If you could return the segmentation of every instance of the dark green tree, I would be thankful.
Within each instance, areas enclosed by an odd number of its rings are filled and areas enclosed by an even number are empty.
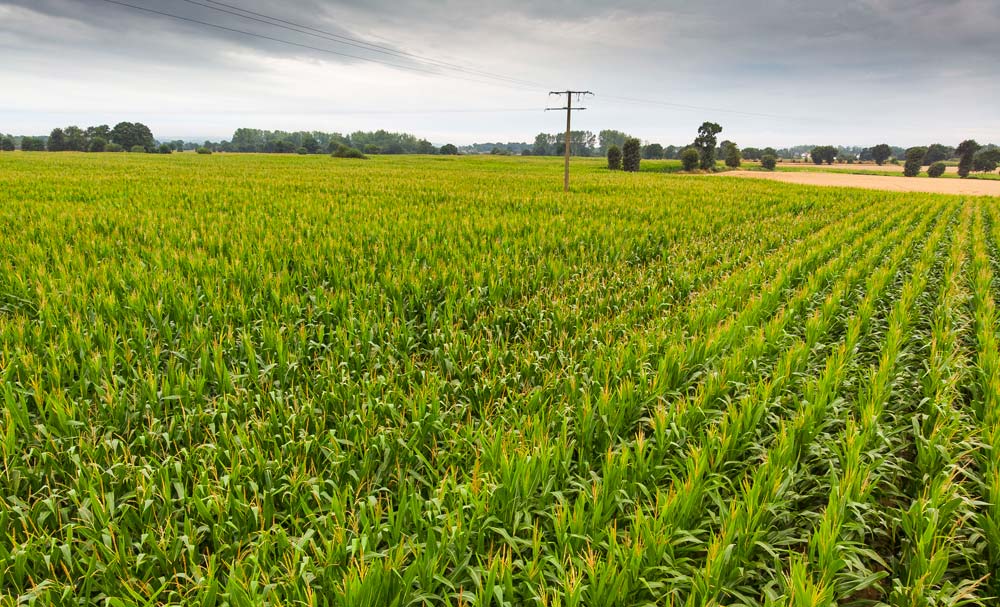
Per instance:
[[[609,170],[622,170],[622,150],[616,145],[612,145],[608,148],[607,155],[608,166]]]
[[[928,176],[932,178],[939,178],[945,173],[946,169],[946,165],[943,161],[939,161],[931,164],[928,170]]]
[[[974,159],[976,152],[982,147],[974,140],[965,140],[957,147],[956,152],[959,157],[958,173],[961,178],[967,178],[974,166]]]
[[[741,154],[743,159],[752,161],[756,161],[760,160],[763,155],[761,150],[757,148],[752,147],[742,148]]]
[[[880,144],[871,148],[871,156],[878,166],[882,165],[892,156],[892,148],[887,144]]]
[[[89,139],[88,146],[88,152],[98,153],[105,152],[107,147],[108,143],[104,138],[100,137],[94,137]]]
[[[913,147],[906,150],[905,155],[904,176],[909,177],[915,177],[919,175],[922,166],[922,162],[928,150],[926,147]]]
[[[606,154],[612,145],[622,147],[629,136],[624,132],[608,129],[599,132],[598,139],[599,149],[602,154]],[[538,142],[536,137],[536,146]]]
[[[722,132],[722,128],[719,124],[710,122],[704,122],[698,130],[698,136],[694,142],[694,147],[698,149],[700,156],[700,167],[704,170],[714,170],[715,166],[715,157],[717,141],[717,135]]]
[[[168,155],[172,153],[173,151],[172,147],[168,144],[164,143],[158,147],[158,153]]]
[[[683,170],[690,172],[696,170],[699,165],[701,156],[696,148],[690,147],[683,150],[680,154],[680,158]]]
[[[771,171],[775,170],[777,162],[777,157],[772,154],[764,154],[761,158],[761,166],[766,170]]]
[[[64,129],[65,137],[65,149],[68,151],[73,151],[82,152],[86,151],[88,147],[88,143],[85,131],[76,126],[69,126]]]
[[[0,141],[0,151],[11,152],[15,151],[16,147],[15,143],[13,138],[9,136],[4,136]]]
[[[834,146],[820,146],[812,149],[810,156],[812,160],[817,166],[825,163],[831,166],[836,159],[838,152]]]
[[[304,137],[302,141],[301,147],[305,149],[308,154],[313,154],[317,153],[320,149],[320,144],[316,138],[310,134]]]
[[[741,164],[742,156],[739,148],[734,142],[725,142],[722,147],[723,153],[724,151],[723,159],[727,167],[732,168],[738,168]]]
[[[456,146],[452,144],[446,144],[440,147],[440,154],[445,155],[458,155],[459,152]]]
[[[45,151],[46,147],[45,141],[39,137],[23,137],[21,141],[21,150],[25,152],[40,152]]]
[[[950,160],[954,156],[955,152],[954,148],[951,148],[942,144],[937,143],[928,146],[926,155],[922,160],[922,166],[929,166],[937,162]]]
[[[975,154],[974,159],[974,170],[978,172],[994,172],[1000,164],[1000,149],[996,148],[990,148],[988,149],[982,149]]]
[[[664,149],[662,145],[657,143],[652,143],[643,147],[642,154],[643,159],[662,159],[664,155]]]
[[[434,147],[432,143],[424,139],[419,141],[417,151],[418,154],[431,155],[436,154],[438,150]]]
[[[110,135],[110,141],[121,146],[125,149],[130,150],[138,146],[142,147],[147,151],[153,151],[155,148],[155,140],[149,128],[141,123],[137,123],[121,122],[112,129]]]
[[[47,148],[49,152],[59,152],[66,151],[66,137],[62,128],[54,128],[50,134],[47,143]]]
[[[641,156],[641,142],[636,138],[627,138],[622,148],[622,167],[625,172],[638,172],[640,168]]]

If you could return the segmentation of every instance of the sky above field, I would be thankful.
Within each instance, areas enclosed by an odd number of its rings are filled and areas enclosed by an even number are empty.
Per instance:
[[[532,140],[535,134],[564,129],[564,114],[542,111],[562,103],[545,95],[549,90],[582,89],[597,93],[574,118],[574,128],[596,131],[611,127],[663,144],[688,144],[702,120],[720,122],[725,137],[745,146],[812,144],[868,145],[884,141],[903,146],[941,142],[953,145],[968,137],[1000,143],[1000,3],[996,0],[792,0],[695,2],[654,0],[607,2],[576,0],[523,1],[301,0],[120,0],[133,8],[104,0],[0,0],[0,132],[43,135],[56,126],[142,121],[160,138],[224,139],[237,127],[348,132],[381,128],[411,132],[437,144]],[[137,10],[134,6],[208,23],[216,27]],[[261,15],[283,20],[282,29]]]

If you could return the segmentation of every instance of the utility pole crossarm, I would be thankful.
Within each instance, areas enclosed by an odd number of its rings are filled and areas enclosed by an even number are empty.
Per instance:
[[[553,91],[548,94],[553,95],[566,95],[566,106],[561,108],[546,108],[546,111],[555,110],[565,110],[567,113],[566,121],[565,146],[564,181],[564,192],[569,192],[569,178],[571,147],[571,116],[573,111],[581,111],[587,109],[582,107],[574,108],[572,104],[574,94],[579,102],[585,95],[594,95],[589,91],[576,91],[568,90],[566,91]]]

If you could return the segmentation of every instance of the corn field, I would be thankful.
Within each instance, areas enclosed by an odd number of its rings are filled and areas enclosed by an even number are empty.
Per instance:
[[[5,154],[0,166],[0,605],[397,606],[923,606],[998,605],[1000,594],[1000,359],[997,342],[1000,211],[996,200],[808,187],[751,180],[608,172],[599,160],[574,163],[574,194],[563,196],[558,159],[466,158],[377,158],[362,163],[323,157]]]

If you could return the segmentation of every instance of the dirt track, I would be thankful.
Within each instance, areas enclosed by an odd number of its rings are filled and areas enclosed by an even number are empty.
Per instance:
[[[946,194],[1000,197],[1000,180],[975,180],[912,178],[889,176],[859,175],[830,173],[741,171],[731,171],[720,174],[720,176],[757,179],[765,179],[805,185],[859,188],[903,192],[920,192]]]

